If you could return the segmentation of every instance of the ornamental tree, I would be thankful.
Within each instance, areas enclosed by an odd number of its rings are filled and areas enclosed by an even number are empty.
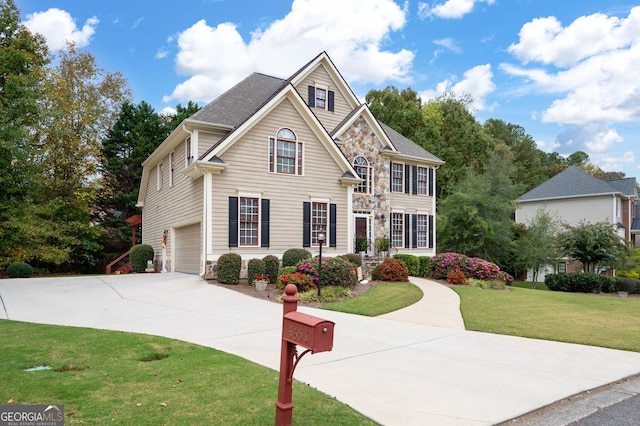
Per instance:
[[[603,267],[614,267],[620,264],[624,258],[628,255],[629,250],[623,238],[618,235],[613,228],[613,226],[605,222],[600,222],[593,224],[583,221],[582,220],[578,226],[572,227],[567,226],[565,231],[558,236],[558,246],[561,254],[579,261],[584,265],[584,272],[591,273],[598,273],[602,271]]]

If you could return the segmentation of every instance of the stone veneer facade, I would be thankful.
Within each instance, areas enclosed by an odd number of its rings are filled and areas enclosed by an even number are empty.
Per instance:
[[[390,238],[388,224],[390,217],[390,160],[382,155],[383,144],[379,140],[364,118],[360,116],[351,127],[340,136],[339,147],[352,164],[356,156],[363,156],[368,162],[372,170],[373,183],[372,194],[367,194],[354,192],[352,206],[354,211],[372,213],[372,242],[381,237]]]

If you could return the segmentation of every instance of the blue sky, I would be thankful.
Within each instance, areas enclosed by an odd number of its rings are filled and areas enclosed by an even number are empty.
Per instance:
[[[368,90],[392,85],[401,89],[411,86],[426,101],[448,91],[473,96],[473,112],[480,123],[490,117],[521,125],[536,141],[540,149],[567,155],[581,149],[589,154],[591,161],[606,171],[619,171],[640,178],[640,65],[640,5],[622,0],[439,0],[431,1],[357,0],[212,0],[152,1],[16,0],[24,25],[44,35],[54,52],[70,40],[93,54],[101,66],[112,72],[120,71],[128,81],[137,102],[146,101],[162,112],[193,100],[202,106],[253,71],[286,78],[321,51],[326,50],[357,95],[363,99]]]

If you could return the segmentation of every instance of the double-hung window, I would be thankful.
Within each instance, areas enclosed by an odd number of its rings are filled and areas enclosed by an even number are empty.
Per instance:
[[[391,188],[392,192],[404,192],[404,165],[400,163],[392,163],[391,170]]]
[[[318,238],[318,233],[322,231],[325,233],[325,240],[328,233],[328,204],[323,202],[313,202],[311,206],[311,242],[313,246],[319,245]]]
[[[416,236],[417,241],[416,243],[417,247],[428,247],[428,215],[420,214],[415,216],[416,224],[416,231],[417,229]]]
[[[259,198],[250,198],[240,197],[240,204],[239,227],[239,246],[258,246],[259,224]]]
[[[269,138],[269,171],[275,173],[301,175],[303,174],[303,144],[297,140],[295,133],[286,127],[278,131],[276,138]]]
[[[404,247],[404,220],[404,213],[392,213],[391,218],[392,222],[391,227],[391,239],[392,247],[397,248]]]
[[[364,180],[354,189],[354,192],[370,194],[372,189],[372,170],[367,160],[361,156],[357,156],[354,161],[354,167],[359,177]]]
[[[417,167],[416,172],[417,175],[416,180],[416,193],[420,195],[428,195],[428,169],[423,167]]]

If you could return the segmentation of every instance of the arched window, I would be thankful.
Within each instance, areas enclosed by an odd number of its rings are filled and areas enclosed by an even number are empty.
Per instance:
[[[298,141],[294,132],[290,129],[286,128],[282,128],[277,133],[276,138],[269,138],[269,171],[277,173],[302,175],[303,167],[303,147],[302,143]]]
[[[358,175],[363,181],[356,187],[354,191],[358,193],[371,193],[372,189],[372,169],[369,165],[368,161],[362,156],[357,156],[354,160],[354,168]]]

